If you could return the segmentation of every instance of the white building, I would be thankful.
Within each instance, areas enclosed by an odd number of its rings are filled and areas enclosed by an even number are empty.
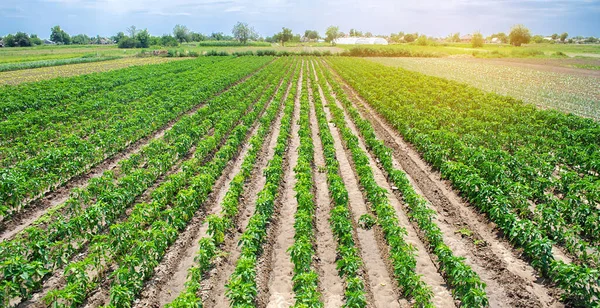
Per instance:
[[[334,39],[335,44],[342,45],[388,45],[388,41],[386,39],[378,37],[372,37],[368,38],[362,37],[345,37],[341,38],[337,38],[335,41]]]

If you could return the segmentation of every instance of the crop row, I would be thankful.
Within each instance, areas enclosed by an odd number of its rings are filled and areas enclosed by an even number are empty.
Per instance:
[[[249,73],[257,69],[262,62],[232,62],[214,66],[205,72],[200,69],[180,74],[168,81],[157,80],[147,85],[149,92],[139,91],[129,91],[114,93],[104,99],[100,105],[98,101],[89,101],[65,112],[57,111],[47,113],[47,117],[40,117],[52,122],[60,122],[64,119],[80,119],[82,123],[80,128],[65,122],[64,133],[50,129],[37,130],[34,137],[41,134],[41,140],[22,140],[16,141],[17,148],[8,150],[7,157],[13,153],[28,153],[31,149],[31,157],[26,156],[15,164],[3,170],[0,197],[3,202],[4,211],[9,213],[19,211],[23,203],[45,191],[62,184],[73,176],[87,171],[91,166],[120,151],[130,144],[151,133],[177,116],[222,90]],[[20,123],[28,123],[27,117],[23,117]],[[24,144],[25,150],[19,148],[19,144]],[[101,110],[98,112],[91,112],[87,110]],[[132,96],[126,93],[137,93]],[[30,119],[41,120],[36,117]]]
[[[46,300],[56,303],[67,301],[74,303],[80,303],[90,291],[94,289],[101,278],[111,271],[110,265],[114,262],[116,268],[110,276],[112,280],[110,291],[111,306],[120,307],[128,307],[142,287],[144,280],[149,277],[169,246],[174,241],[206,199],[219,175],[221,174],[227,163],[237,152],[244,140],[249,128],[262,112],[266,102],[259,97],[270,97],[276,88],[272,83],[277,77],[278,65],[273,65],[267,69],[261,83],[243,100],[229,100],[230,113],[222,116],[221,123],[216,126],[215,135],[226,140],[224,144],[206,165],[201,162],[207,158],[183,166],[182,171],[170,176],[169,181],[162,184],[164,194],[154,195],[151,203],[139,203],[125,222],[111,226],[108,236],[102,235],[97,236],[90,246],[94,249],[84,259],[65,268],[65,278],[68,283],[64,288],[48,294]],[[219,142],[212,142],[215,151],[219,146]],[[254,110],[244,116],[249,107]],[[90,272],[96,274],[89,277]],[[258,104],[252,107],[258,99]]]
[[[64,59],[56,59],[36,61],[19,62],[0,64],[0,72],[18,70],[37,68],[44,67],[64,65],[82,63],[87,63],[105,61],[121,58],[117,56],[101,56],[99,57],[84,57]]]
[[[289,91],[279,90],[273,100],[273,102],[267,109],[254,136],[248,141],[250,147],[244,158],[240,170],[233,178],[221,204],[221,210],[220,215],[212,214],[206,217],[205,221],[208,225],[208,236],[201,238],[198,242],[199,246],[196,254],[194,266],[189,268],[184,290],[170,303],[165,307],[195,307],[201,305],[201,299],[198,295],[203,277],[211,267],[214,259],[218,254],[220,246],[223,242],[226,234],[230,233],[235,226],[235,221],[239,211],[240,198],[244,190],[245,185],[251,176],[264,143],[286,97],[285,96]],[[289,76],[284,77],[281,84],[287,86],[293,80],[297,78],[298,66],[294,63]]]
[[[320,142],[322,143],[325,160],[325,166],[327,170],[327,179],[329,194],[332,201],[332,207],[330,211],[330,225],[337,242],[337,251],[338,257],[336,263],[338,272],[340,277],[344,278],[345,286],[345,307],[366,307],[367,305],[364,281],[360,275],[363,263],[353,237],[354,231],[351,214],[349,208],[349,199],[348,192],[340,175],[339,164],[336,154],[333,137],[330,131],[329,124],[324,111],[318,86],[314,79],[313,74],[309,74],[313,96],[314,107],[319,129]]]
[[[103,73],[88,74],[69,78],[57,78],[33,83],[29,83],[10,87],[0,87],[0,96],[2,100],[0,104],[0,119],[5,120],[15,113],[29,112],[40,109],[50,109],[60,105],[76,104],[110,91],[118,87],[137,80],[153,78],[162,74],[173,72],[182,72],[188,70],[193,61],[180,61],[176,63],[167,63],[156,65],[129,68]]]
[[[152,192],[151,196],[156,201],[157,209],[159,204],[166,204],[198,169],[216,147],[231,128],[231,121],[238,119],[240,110],[232,110],[224,114],[218,112],[227,108],[231,108],[232,102],[238,102],[249,97],[258,97],[262,91],[260,85],[268,72],[272,76],[279,66],[274,64],[269,71],[262,72],[247,82],[240,84],[230,91],[210,101],[206,107],[200,109],[197,115],[190,117],[190,121],[197,121],[198,125],[188,121],[183,121],[166,134],[164,138],[170,139],[171,133],[183,135],[174,139],[182,141],[172,144],[166,144],[162,141],[154,141],[141,152],[150,154],[147,164],[140,164],[139,157],[131,157],[130,160],[137,161],[137,167],[118,181],[116,186],[104,186],[95,203],[83,209],[75,205],[76,211],[69,217],[59,218],[45,229],[34,227],[26,229],[23,235],[12,241],[2,243],[2,261],[7,266],[3,268],[3,283],[11,285],[13,289],[19,289],[19,285],[32,280],[39,282],[40,277],[25,274],[26,280],[15,284],[15,280],[19,280],[20,275],[14,275],[15,268],[30,272],[40,267],[49,270],[62,265],[86,243],[96,238],[103,239],[101,233],[120,217],[133,201],[153,183],[159,175],[164,174],[176,161],[175,157],[184,155],[192,145],[188,136],[182,134],[190,132],[187,125],[203,139],[196,148],[195,158],[184,163],[182,167],[183,172],[169,176],[167,181]],[[145,215],[145,205],[137,205],[134,211]],[[25,296],[38,286],[36,284],[26,288],[20,288],[21,292],[26,291]],[[79,202],[80,193],[66,202],[71,204]],[[203,136],[213,125],[215,128],[212,136]],[[25,260],[20,255],[26,256]]]
[[[529,207],[545,199],[558,200],[550,195],[556,182],[553,173],[556,164],[561,169],[579,172],[583,176],[570,180],[573,190],[578,192],[579,198],[572,196],[570,202],[571,212],[587,212],[592,217],[598,214],[596,194],[586,192],[590,185],[584,182],[597,179],[598,152],[590,152],[599,147],[597,138],[600,126],[592,121],[552,111],[539,110],[509,98],[485,93],[476,89],[445,80],[368,63],[360,60],[336,59],[329,62],[352,86],[410,142],[415,145],[424,158],[442,173],[443,177],[449,179],[468,201],[490,217],[510,241],[521,248],[533,266],[565,291],[564,298],[573,304],[588,305],[600,298],[599,278],[600,274],[583,250],[579,256],[582,264],[569,264],[556,259],[552,251],[554,243],[546,232],[547,228],[531,219]],[[556,221],[536,221],[558,227]],[[573,224],[571,228],[578,228],[580,224]],[[588,249],[583,244],[580,249]]]
[[[111,307],[128,307],[142,288],[142,283],[153,273],[154,269],[166,251],[167,247],[175,241],[179,232],[183,231],[194,215],[206,200],[217,180],[221,175],[230,160],[236,156],[247,139],[252,126],[263,114],[265,107],[269,105],[274,94],[279,89],[277,85],[285,70],[282,70],[266,81],[270,85],[266,92],[256,105],[253,111],[242,118],[242,125],[235,128],[225,144],[215,155],[211,162],[207,164],[197,177],[198,181],[193,180],[188,190],[189,194],[187,200],[179,204],[175,204],[162,214],[163,221],[155,222],[146,232],[141,234],[141,239],[130,240],[130,245],[141,241],[140,246],[146,248],[127,255],[119,260],[120,268],[113,273],[114,280],[111,286]],[[128,247],[127,243],[120,243],[123,248]],[[164,246],[158,246],[163,242]]]
[[[432,307],[433,293],[431,289],[416,272],[416,248],[405,242],[404,237],[408,231],[401,227],[394,209],[391,205],[386,190],[376,183],[368,157],[364,151],[360,148],[358,138],[348,127],[342,110],[336,104],[336,99],[328,90],[325,78],[320,71],[317,71],[319,85],[324,92],[327,105],[332,115],[332,121],[340,132],[343,142],[350,152],[360,184],[364,191],[366,198],[370,203],[370,208],[377,216],[377,224],[381,227],[385,239],[389,247],[389,257],[394,269],[394,275],[405,297],[409,299],[413,299],[418,306],[425,307]]]
[[[294,169],[296,182],[294,188],[297,205],[294,226],[295,232],[293,245],[288,248],[294,268],[292,282],[297,307],[324,307],[320,299],[321,295],[318,289],[318,275],[313,266],[313,259],[315,255],[315,215],[316,207],[313,192],[314,147],[311,132],[309,116],[308,77],[311,71],[308,67],[309,62],[305,62],[304,69],[306,73],[303,76],[300,97],[299,137],[298,160]]]
[[[283,175],[283,164],[289,140],[295,99],[298,89],[292,84],[292,89],[286,100],[283,116],[278,137],[274,150],[274,155],[269,161],[263,172],[266,179],[265,187],[258,193],[255,210],[238,244],[241,250],[240,258],[236,261],[236,266],[226,285],[226,295],[232,307],[249,307],[254,305],[257,293],[256,278],[256,271],[257,259],[261,252],[267,233],[267,229],[275,209],[275,202],[279,194],[279,188]]]
[[[345,94],[341,87],[333,78],[329,71],[325,70],[326,79],[336,95],[337,99],[341,102],[363,138],[366,146],[375,156],[387,174],[389,180],[399,189],[407,206],[409,217],[417,224],[419,231],[423,234],[431,252],[437,256],[437,261],[444,277],[449,286],[453,289],[452,293],[455,299],[460,301],[463,307],[484,307],[489,305],[485,289],[486,285],[482,282],[480,278],[469,266],[464,263],[464,258],[456,257],[451,250],[444,242],[442,232],[435,222],[435,211],[431,210],[426,200],[415,192],[404,171],[394,168],[392,154],[392,150],[377,138],[374,130],[369,121],[364,119]]]

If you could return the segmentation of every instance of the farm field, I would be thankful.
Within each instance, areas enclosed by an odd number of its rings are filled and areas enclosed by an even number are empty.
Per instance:
[[[15,85],[23,83],[34,82],[61,77],[69,77],[87,74],[107,72],[133,66],[164,63],[172,61],[182,60],[185,58],[168,58],[156,57],[142,58],[131,57],[127,58],[89,63],[83,63],[26,69],[13,71],[0,72],[0,85]]]
[[[521,100],[488,92],[466,84],[393,67],[412,60],[416,67],[441,66],[444,59],[365,59],[338,57],[246,57],[201,57],[0,87],[0,301],[3,307],[509,307],[593,307],[600,300],[600,122],[590,119],[532,105],[533,94]],[[589,90],[571,99],[590,99],[592,104],[557,99],[571,104],[568,109],[595,111],[593,84],[571,80],[572,91]]]
[[[401,68],[468,84],[486,91],[490,91],[517,98],[540,107],[554,109],[600,120],[600,71],[580,68],[576,65],[591,67],[599,64],[600,60],[569,60],[555,59],[551,60],[531,59],[511,59],[507,60],[485,59],[438,58],[369,58],[369,60],[389,66]]]

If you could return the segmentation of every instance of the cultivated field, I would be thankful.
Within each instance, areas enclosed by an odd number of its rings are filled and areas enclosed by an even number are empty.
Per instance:
[[[600,64],[600,60],[584,59],[575,59],[571,60],[561,59],[548,60],[520,59],[503,60],[456,58],[369,58],[374,61],[385,65],[404,68],[408,70],[420,72],[429,75],[445,78],[468,84],[481,89],[517,98],[543,108],[550,108],[572,113],[582,116],[600,119],[600,70],[586,69]]]
[[[107,72],[0,87],[0,238],[0,301],[4,306],[31,307],[534,307],[595,306],[600,298],[600,123],[591,119],[538,108],[517,99],[486,92],[468,85],[355,58],[335,57],[245,57],[209,57],[125,68]]]

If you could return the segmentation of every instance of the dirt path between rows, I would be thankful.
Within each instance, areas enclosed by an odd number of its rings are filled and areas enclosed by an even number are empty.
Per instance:
[[[69,197],[71,191],[75,188],[85,188],[88,184],[90,179],[101,176],[105,171],[112,170],[118,167],[118,163],[123,160],[140,151],[142,147],[154,140],[163,137],[165,133],[173,127],[182,117],[190,115],[196,112],[212,99],[228,91],[234,87],[244,82],[259,72],[271,63],[272,61],[265,65],[203,101],[194,107],[171,120],[161,128],[148,136],[141,139],[129,145],[125,149],[94,166],[87,172],[81,175],[75,176],[55,190],[46,193],[41,197],[32,201],[25,209],[14,216],[9,220],[0,222],[0,240],[5,240],[10,239],[33,223],[42,216],[50,209],[65,202]]]
[[[337,252],[337,245],[331,228],[328,220],[330,216],[331,204],[327,182],[327,174],[323,171],[326,165],[323,148],[318,131],[318,122],[316,116],[312,90],[309,82],[309,97],[310,107],[309,111],[310,125],[314,148],[314,162],[313,175],[315,186],[315,202],[316,208],[315,212],[316,232],[316,266],[319,277],[319,287],[322,294],[322,298],[325,308],[342,307],[344,303],[344,284],[341,277],[338,274],[336,262]]]
[[[267,233],[267,239],[264,252],[258,259],[257,276],[257,284],[258,288],[257,307],[289,307],[295,303],[292,287],[293,266],[290,255],[287,250],[294,242],[295,231],[294,227],[295,215],[298,205],[295,195],[294,187],[296,183],[294,167],[298,164],[298,150],[300,143],[299,136],[300,100],[302,88],[302,81],[305,76],[305,64],[302,60],[300,74],[297,83],[297,94],[294,100],[294,111],[291,120],[290,139],[288,143],[286,163],[284,170],[283,180],[279,195],[278,210],[274,217]]]
[[[202,296],[203,307],[209,308],[214,307],[229,307],[229,302],[225,295],[225,286],[229,278],[235,269],[237,261],[241,253],[238,243],[254,212],[258,194],[263,188],[266,182],[266,178],[262,172],[267,165],[268,161],[274,156],[274,150],[280,130],[283,113],[281,110],[272,126],[272,130],[259,156],[251,176],[245,187],[244,191],[240,199],[239,212],[236,225],[238,226],[234,233],[227,234],[221,250],[225,253],[216,260],[214,268],[208,273],[207,278],[202,283]]]
[[[351,88],[342,81],[345,92],[364,117],[372,123],[378,137],[385,141],[386,145],[393,149],[393,156],[397,168],[406,172],[408,177],[416,191],[427,199],[437,213],[436,222],[443,232],[445,241],[457,255],[467,257],[466,261],[480,276],[487,285],[486,291],[493,307],[563,307],[557,300],[557,290],[543,283],[538,277],[534,269],[526,263],[507,241],[500,236],[492,223],[461,199],[448,183],[442,180],[439,172],[433,171],[411,146],[403,140],[400,134],[394,129]],[[472,236],[463,236],[458,233],[461,229],[470,231]]]
[[[451,293],[442,276],[438,273],[438,269],[432,260],[432,258],[418,236],[417,232],[410,222],[407,215],[404,211],[404,207],[402,203],[395,194],[388,194],[388,198],[391,204],[395,209],[400,225],[406,229],[407,233],[404,237],[405,241],[416,248],[416,270],[426,284],[431,287],[434,294],[433,303],[438,307],[454,307],[455,305]],[[345,119],[348,126],[354,135],[358,137],[359,147],[367,154],[373,173],[376,183],[390,193],[394,190],[383,173],[375,162],[376,158],[368,151],[362,138],[352,120],[340,102],[336,98],[336,105],[343,110]],[[380,241],[384,241],[383,235]],[[335,97],[335,93],[331,94]]]
[[[360,256],[364,263],[365,275],[365,286],[367,290],[367,300],[371,307],[409,307],[408,303],[404,300],[399,300],[400,296],[397,292],[398,288],[397,284],[388,271],[387,265],[383,258],[389,253],[383,248],[375,234],[375,228],[367,230],[358,227],[358,219],[361,215],[369,213],[368,209],[362,194],[357,177],[354,173],[348,154],[345,150],[339,133],[333,123],[330,123],[330,128],[334,141],[334,145],[340,168],[341,176],[348,192],[349,196],[349,206],[352,218],[352,222],[357,235],[356,244],[360,252]],[[331,122],[332,117],[325,98],[323,94],[323,90],[319,85],[319,90],[327,119]]]
[[[221,206],[224,198],[234,177],[239,173],[246,155],[250,148],[250,144],[246,142],[256,134],[260,126],[257,120],[242,149],[236,158],[228,163],[228,167],[215,184],[216,188],[210,195],[206,203],[206,211],[194,217],[190,225],[181,233],[177,240],[169,249],[161,262],[156,269],[154,277],[147,282],[139,300],[134,307],[161,307],[174,300],[185,287],[184,285],[187,280],[188,269],[195,264],[194,259],[198,250],[198,241],[202,238],[208,236],[208,225],[203,222],[204,218],[211,214],[219,214],[222,208]],[[278,91],[282,91],[283,79],[278,86]],[[273,97],[268,104],[279,104],[279,102],[275,102]],[[287,84],[285,91],[289,91]],[[267,104],[264,110],[269,108]]]

